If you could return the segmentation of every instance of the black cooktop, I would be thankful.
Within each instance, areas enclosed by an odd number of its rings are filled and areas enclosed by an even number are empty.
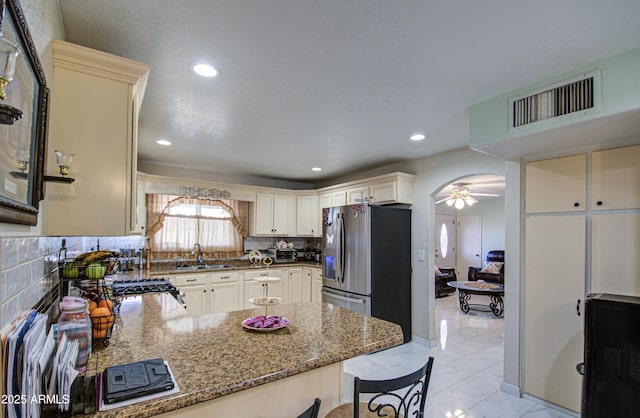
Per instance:
[[[112,287],[113,295],[117,296],[121,296],[135,294],[153,293],[160,292],[178,293],[177,288],[165,278],[160,278],[156,279],[140,280],[135,281],[123,280],[116,280],[112,282]]]

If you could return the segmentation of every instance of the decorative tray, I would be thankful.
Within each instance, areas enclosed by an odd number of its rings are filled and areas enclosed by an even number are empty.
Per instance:
[[[256,297],[252,298],[249,298],[248,301],[253,304],[255,305],[262,306],[271,306],[278,305],[283,299],[279,297]]]
[[[278,330],[287,326],[291,323],[286,317],[275,315],[258,315],[247,319],[242,322],[242,326],[246,329],[261,332],[269,332]]]

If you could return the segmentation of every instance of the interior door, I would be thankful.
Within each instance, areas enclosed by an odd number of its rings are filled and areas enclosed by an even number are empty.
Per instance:
[[[435,238],[435,265],[438,267],[455,267],[455,242],[456,232],[454,216],[450,214],[440,214],[436,213]]]
[[[481,214],[460,214],[458,217],[458,242],[457,265],[459,280],[466,280],[467,273],[470,266],[478,267],[483,265],[482,260],[482,225]]]

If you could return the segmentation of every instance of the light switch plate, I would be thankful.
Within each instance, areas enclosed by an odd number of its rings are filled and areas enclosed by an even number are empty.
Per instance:
[[[424,262],[425,260],[425,251],[423,250],[418,250],[417,253],[417,261],[421,261]]]

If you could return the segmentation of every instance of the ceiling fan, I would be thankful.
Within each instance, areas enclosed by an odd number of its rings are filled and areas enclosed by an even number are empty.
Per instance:
[[[474,193],[470,191],[469,187],[472,183],[454,183],[453,185],[455,188],[448,197],[446,197],[435,202],[435,204],[446,202],[448,206],[454,205],[456,209],[462,209],[465,205],[471,206],[479,201],[473,196],[484,197],[498,197],[501,195],[494,193]]]

